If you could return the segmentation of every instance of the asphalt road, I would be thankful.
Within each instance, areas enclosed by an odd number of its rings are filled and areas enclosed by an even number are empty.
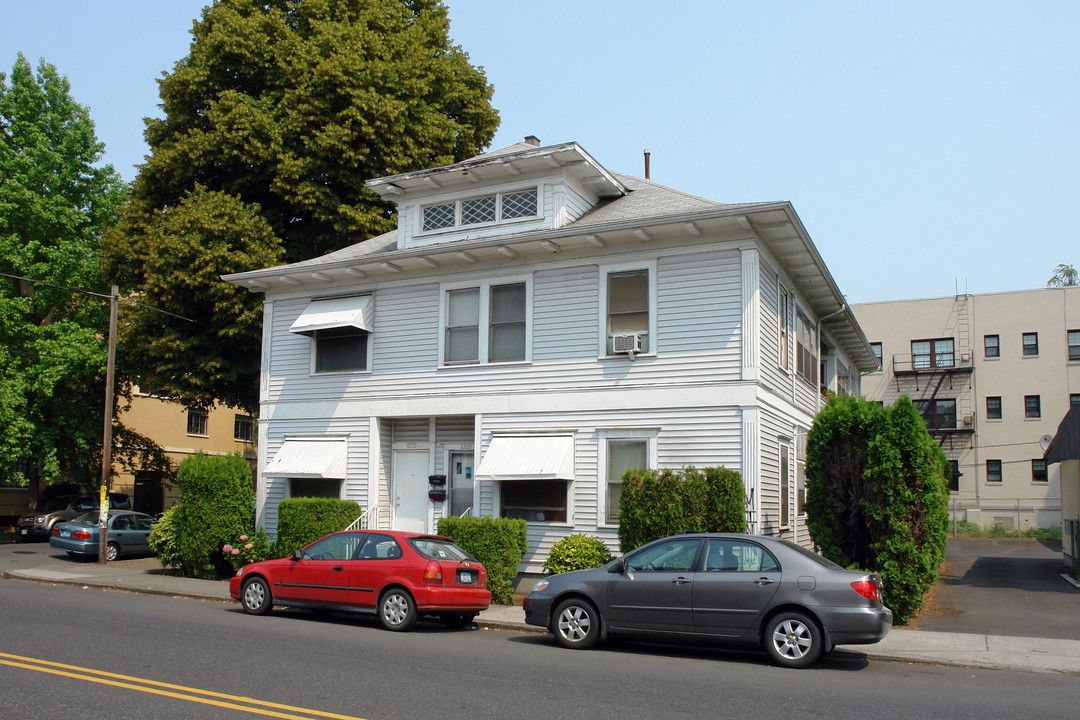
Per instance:
[[[1080,640],[1080,592],[1059,577],[1064,571],[1060,541],[956,537],[948,540],[945,561],[939,571],[939,580],[928,595],[926,608],[920,612],[913,625],[921,630]]]
[[[478,630],[455,631],[423,623],[411,634],[389,633],[370,621],[339,616],[321,619],[303,612],[277,612],[267,617],[246,616],[234,605],[0,579],[0,718],[104,717],[122,719],[250,718],[254,710],[289,718],[317,717],[304,709],[356,718],[574,718],[770,718],[793,713],[799,717],[952,718],[1037,717],[1041,720],[1075,717],[1076,677],[871,662],[856,656],[828,657],[811,670],[792,671],[771,667],[760,654],[626,643],[586,652],[563,650],[545,636]]]

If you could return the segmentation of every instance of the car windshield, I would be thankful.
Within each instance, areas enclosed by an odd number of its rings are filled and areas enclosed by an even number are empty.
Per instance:
[[[98,524],[99,512],[95,511],[85,513],[73,519],[71,522],[83,525],[92,525],[96,526]]]
[[[780,540],[785,546],[814,561],[826,568],[841,570],[846,569],[836,563],[808,549],[787,540]]]
[[[461,561],[476,560],[463,550],[446,539],[422,538],[412,538],[407,541],[418,553],[427,558],[437,560]]]

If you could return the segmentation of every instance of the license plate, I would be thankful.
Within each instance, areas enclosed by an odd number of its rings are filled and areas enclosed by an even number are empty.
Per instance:
[[[71,531],[65,530],[61,530],[60,532],[60,536],[64,538],[70,538],[71,536]]]
[[[460,584],[476,584],[478,573],[471,571],[459,571],[458,576],[458,580]]]

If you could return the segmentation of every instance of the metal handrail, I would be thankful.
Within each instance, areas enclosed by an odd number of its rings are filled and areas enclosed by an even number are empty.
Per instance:
[[[354,521],[345,529],[348,531],[370,528],[370,518],[373,513],[377,520],[380,508],[380,504],[373,504],[366,510]]]
[[[469,506],[469,507],[459,515],[459,517],[464,517],[469,514],[472,509],[473,506]]]

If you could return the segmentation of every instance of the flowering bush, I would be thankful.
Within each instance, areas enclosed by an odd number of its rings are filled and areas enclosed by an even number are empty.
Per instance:
[[[245,534],[240,535],[236,544],[225,543],[222,548],[222,553],[227,561],[231,563],[234,569],[238,571],[245,565],[250,563],[269,559],[273,553],[273,545],[263,529],[259,528],[253,536]]]

